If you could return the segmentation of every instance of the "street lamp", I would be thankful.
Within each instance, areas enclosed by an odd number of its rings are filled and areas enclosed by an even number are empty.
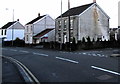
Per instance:
[[[12,24],[13,22],[12,33],[12,47],[13,45],[14,33],[14,9],[12,9],[12,22],[13,20]],[[6,10],[9,10],[7,7]]]

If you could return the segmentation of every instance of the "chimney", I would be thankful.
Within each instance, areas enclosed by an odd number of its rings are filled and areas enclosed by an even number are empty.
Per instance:
[[[93,3],[96,3],[96,0],[93,0]]]
[[[38,13],[38,17],[40,17],[40,13]]]

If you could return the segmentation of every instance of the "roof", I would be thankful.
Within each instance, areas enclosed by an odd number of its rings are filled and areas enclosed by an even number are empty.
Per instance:
[[[76,7],[72,8],[68,10],[64,13],[63,12],[62,17],[67,17],[69,13],[69,16],[78,15],[80,14],[92,5],[95,3],[91,3],[89,4],[88,4]],[[62,16],[57,17],[60,18]]]
[[[44,14],[43,16],[39,16],[26,24],[26,25],[31,24],[32,24],[45,16]]]
[[[43,36],[53,30],[54,28],[50,29],[46,29],[34,36],[34,37],[38,38]]]
[[[1,29],[7,29],[8,28],[15,23],[17,22],[15,21],[13,22],[9,22],[2,27]]]

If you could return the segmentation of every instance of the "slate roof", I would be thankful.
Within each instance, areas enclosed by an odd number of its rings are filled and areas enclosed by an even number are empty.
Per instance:
[[[89,4],[88,4],[76,7],[72,8],[68,10],[64,13],[62,14],[62,18],[63,17],[67,17],[68,15],[72,16],[75,15],[79,15],[80,14],[92,5],[95,3],[91,3]],[[56,17],[59,18],[61,17],[61,16],[58,16],[60,17]]]
[[[43,36],[53,30],[54,28],[50,29],[46,29],[34,36],[36,38],[42,37]]]
[[[40,16],[27,23],[26,25],[31,24],[32,24],[45,16],[45,15],[41,16]]]
[[[16,21],[12,22],[9,22],[2,27],[1,29],[7,29],[8,28],[16,22]]]

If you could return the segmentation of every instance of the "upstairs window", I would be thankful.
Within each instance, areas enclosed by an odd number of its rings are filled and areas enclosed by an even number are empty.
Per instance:
[[[61,21],[58,21],[58,25],[60,29],[61,27]]]
[[[1,35],[3,35],[3,29],[1,32]]]
[[[26,29],[27,31],[28,32],[29,32],[28,25]]]
[[[5,36],[7,32],[7,31],[6,29],[5,32]]]
[[[73,29],[73,19],[71,19],[70,22],[70,28]]]

